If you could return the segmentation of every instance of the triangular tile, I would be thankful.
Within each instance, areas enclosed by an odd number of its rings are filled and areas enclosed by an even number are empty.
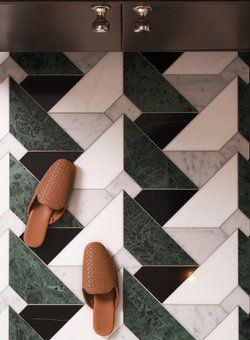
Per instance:
[[[138,53],[124,53],[124,93],[142,112],[196,112],[196,109],[155,69],[143,56]]]
[[[179,189],[175,190],[173,189],[171,190],[143,190],[134,198],[140,205],[150,216],[154,218],[154,220],[162,226],[191,198],[198,190],[183,190]]]
[[[9,282],[9,236],[9,231],[7,230],[6,232],[1,235],[0,236],[0,266],[1,270],[0,283],[0,293],[8,286]]]
[[[43,340],[43,339],[26,321],[18,314],[12,309],[10,307],[9,312],[9,339],[18,340],[16,339],[35,340]]]
[[[238,286],[238,258],[237,254],[238,250],[238,234],[236,232],[223,243],[202,265],[165,300],[164,304],[220,304],[230,292]]]
[[[31,305],[25,308],[20,314],[20,315],[44,340],[48,340],[64,326],[82,307],[81,305],[47,305],[45,306],[41,305],[37,306]]]
[[[158,147],[162,149],[188,124],[189,124],[192,119],[198,114],[196,113],[146,113],[139,116],[135,121],[136,125],[140,127],[140,128]]]
[[[250,161],[245,160],[241,155],[238,155],[238,159],[239,177],[239,208],[249,219],[250,217],[250,203],[249,205],[250,199]]]
[[[225,221],[229,217],[237,210],[238,205],[237,161],[237,157],[236,155],[232,158],[188,201],[176,212],[176,214],[167,221],[164,227],[180,228],[185,227],[220,227]]]
[[[250,66],[250,53],[248,52],[239,52],[238,54],[241,59],[248,65]]]
[[[106,52],[64,52],[64,55],[70,60],[85,74],[89,72],[101,59],[105,56]]]
[[[250,295],[250,274],[249,276],[250,270],[250,241],[249,237],[248,237],[239,230],[238,235],[239,239],[238,240],[239,248],[238,252],[239,266],[238,271],[239,269],[239,286],[246,291],[246,293]]]
[[[144,189],[157,188],[161,189],[178,188],[195,188],[195,186],[158,148],[140,129],[125,116],[124,121],[124,135],[125,142],[124,151],[125,155],[124,164],[125,171]]]
[[[24,89],[13,80],[11,78],[10,83],[10,132],[29,150],[59,150],[82,151],[82,148],[51,118]]]
[[[125,192],[124,197],[124,247],[143,265],[195,265],[196,263],[149,215],[128,195]]]
[[[238,313],[238,308],[237,308],[229,314],[205,339],[206,340],[220,340],[225,339],[230,340],[234,340],[238,339],[239,332],[238,331],[238,324],[239,320]]]
[[[38,53],[30,52],[32,53],[22,52],[11,52],[10,54],[11,58],[17,62],[28,74],[42,75],[42,74],[46,75],[51,74],[56,75],[60,74],[64,75],[67,74],[71,75],[76,74],[81,75],[82,71],[73,64],[64,54],[60,52],[52,53],[44,53],[40,52]]]
[[[1,102],[0,109],[1,122],[0,127],[0,141],[9,131],[9,85],[9,78],[6,78],[4,81],[0,82],[0,104]]]
[[[81,232],[82,228],[73,228],[69,226],[69,228],[48,228],[48,232],[47,232],[45,241],[44,242],[40,247],[36,248],[31,248],[31,249],[41,260],[47,264],[51,262],[64,248],[65,246]],[[21,239],[23,240],[23,235],[21,235]]]
[[[41,179],[50,166],[57,160],[61,158],[65,158],[73,162],[83,153],[81,151],[75,152],[62,152],[64,151],[58,152],[43,152],[39,151],[41,152],[27,152],[20,160],[20,161],[38,180],[42,180]]]
[[[150,293],[158,299],[161,303],[179,287],[198,267],[182,266],[149,266],[142,266],[134,275],[140,282],[144,286],[145,286]]]
[[[26,224],[28,216],[27,213],[27,209],[33,195],[38,184],[38,180],[18,161],[10,154],[10,209]],[[83,227],[80,223],[70,212],[66,210],[62,217],[58,221],[54,223],[51,227],[68,228],[81,228]]]
[[[28,304],[81,304],[81,302],[48,268],[23,242],[10,231],[10,257],[9,261],[10,273],[10,285]]]
[[[227,141],[235,135],[238,131],[237,122],[238,118],[237,95],[237,79],[234,79],[231,83],[224,88],[179,134],[163,149],[169,151],[207,150],[210,151],[214,150],[216,151],[221,149]],[[222,125],[224,129],[220,129]]]
[[[240,134],[244,137],[249,141],[250,141],[250,117],[249,113],[250,107],[250,85],[245,83],[244,81],[239,78],[238,81],[238,105],[239,119],[238,123],[239,127],[238,127]]]
[[[145,53],[141,53],[146,60],[152,65],[161,73],[162,73],[168,69],[182,54],[181,52],[143,52]]]
[[[36,75],[26,77],[23,82],[20,84],[33,99],[46,111],[48,111],[64,96],[82,79],[81,75]]]
[[[5,307],[5,309],[4,310],[0,312],[0,336],[1,340],[10,340],[9,331],[9,307]]]
[[[183,339],[188,340],[194,339],[164,308],[159,302],[158,302],[142,287],[139,282],[124,269],[124,324],[140,339]]]
[[[239,339],[242,340],[249,340],[250,338],[250,315],[246,314],[243,310],[239,309]]]
[[[9,206],[10,199],[9,184],[9,179],[8,181],[9,175],[9,165],[8,167],[9,159],[9,154],[7,153],[4,157],[0,159],[0,171],[1,175],[0,180],[0,190],[1,194],[0,199],[0,216],[6,212],[8,210]]]

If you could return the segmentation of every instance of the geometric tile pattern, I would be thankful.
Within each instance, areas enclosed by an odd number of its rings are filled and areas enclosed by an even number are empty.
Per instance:
[[[0,182],[0,340],[31,339],[40,340],[99,339],[92,329],[92,312],[84,301],[81,288],[82,256],[86,244],[92,241],[101,241],[115,258],[122,297],[116,315],[116,325],[109,339],[148,339],[247,340],[250,335],[249,319],[250,305],[249,258],[250,212],[249,161],[250,119],[249,53],[222,52],[147,53],[126,53],[114,52],[0,53],[0,169],[1,173]],[[40,179],[51,164],[61,156],[73,161],[77,168],[74,186],[64,216],[49,228],[44,246],[32,250],[23,243],[22,236],[27,218],[27,206]]]

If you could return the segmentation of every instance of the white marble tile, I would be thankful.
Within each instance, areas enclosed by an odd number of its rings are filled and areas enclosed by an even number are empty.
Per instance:
[[[5,154],[9,152],[10,153],[17,159],[20,160],[27,152],[27,150],[12,134],[8,133],[0,140],[0,158],[2,158]]]
[[[236,231],[232,236],[225,241],[196,271],[175,290],[164,302],[164,304],[219,304],[238,284],[238,235]]]
[[[164,228],[167,233],[197,262],[199,264],[203,263],[228,237],[225,233],[220,230],[220,228]]]
[[[249,81],[249,67],[240,57],[236,57],[231,63],[227,65],[225,69],[220,73],[220,77],[224,80],[228,82],[234,79],[234,78],[238,76],[242,78],[248,85]]]
[[[2,139],[9,131],[9,78],[8,78],[1,83],[0,84],[0,104],[1,102],[0,109],[0,115],[1,119],[0,130],[0,139]]]
[[[205,184],[227,161],[227,158],[219,152],[215,151],[165,151],[164,152],[170,160],[177,165],[178,168],[184,172],[191,181],[196,184],[199,188]]]
[[[163,149],[169,151],[186,150],[184,151],[193,150],[213,150],[217,151],[231,138],[237,133],[238,127],[238,86],[237,79],[234,79],[227,87],[201,112]]]
[[[137,340],[138,338],[129,330],[125,324],[124,324],[118,328],[110,337],[109,335],[109,339],[116,340]]]
[[[104,112],[122,95],[123,87],[123,56],[121,52],[110,52],[105,55],[75,86],[50,110],[51,113],[60,112],[100,112]],[[111,82],[110,75],[112,75],[112,80]]]
[[[110,126],[112,125],[112,121],[103,113],[89,113],[91,114],[84,113],[66,113],[58,114],[60,113],[50,114],[50,115],[74,140],[85,150]]]
[[[238,340],[239,338],[239,317],[238,308],[236,308],[233,312],[228,315],[208,336],[205,340],[220,340],[224,339],[229,340]]]
[[[88,339],[89,340],[107,339],[109,337],[102,337],[98,335],[94,332],[92,324],[93,324],[93,310],[86,305],[78,311],[52,338],[54,340],[63,340],[72,338],[79,340],[84,340]],[[121,294],[119,304],[116,311],[115,320],[115,325],[113,333],[123,324],[123,313],[122,308],[123,310],[122,287],[122,279],[123,275],[122,270],[118,273],[119,289]]]
[[[249,142],[242,136],[238,133],[230,139],[221,149],[220,152],[228,159],[232,157],[236,152],[238,152],[247,160],[248,160],[250,155],[249,152]]]
[[[125,268],[129,273],[133,275],[135,273],[143,266],[134,258],[132,254],[131,254],[124,248],[122,248],[116,253],[113,259],[115,263],[117,268],[120,270],[121,268]]]
[[[105,189],[110,182],[119,175],[119,174],[123,169],[124,140],[123,117],[120,117],[94,144],[75,161],[75,164],[77,168],[74,188],[91,189]]]
[[[13,289],[9,286],[5,288],[5,290],[0,293],[0,312],[9,305],[10,306],[11,306],[14,311],[19,314],[27,305],[27,304]]]
[[[227,84],[220,76],[208,75],[165,75],[165,77],[177,90],[179,92],[199,111],[203,110],[220,92],[224,89]]]
[[[25,228],[25,225],[9,208],[4,214],[0,216],[0,235],[4,233],[5,231],[9,229],[13,231],[18,237],[24,232]]]
[[[203,75],[217,75],[230,63],[237,57],[237,52],[184,52],[163,74],[185,74],[196,75],[194,74]]]
[[[9,57],[1,64],[0,65],[0,82],[4,80],[7,76],[10,76],[12,78],[19,84],[29,75],[10,57]]]
[[[123,190],[125,191],[133,198],[139,194],[139,192],[143,189],[124,171],[122,171],[106,188],[105,190],[111,194],[114,197],[118,194]]]
[[[7,307],[6,306],[5,310],[0,313],[0,339],[3,340],[9,340],[9,308]]]
[[[212,178],[179,209],[176,214],[165,223],[164,227],[218,227],[238,208],[238,164],[237,155],[236,155],[226,163]]]
[[[82,189],[74,189],[71,193],[67,208],[82,224],[84,226],[88,225],[93,218],[108,204],[112,201],[112,197],[109,193],[104,190],[98,189],[94,190]]]
[[[226,317],[227,313],[220,306],[216,305],[164,305],[164,306],[173,317],[197,340],[202,340],[206,336]]]
[[[5,233],[0,236],[0,266],[1,270],[0,281],[0,293],[8,286],[9,282],[9,231],[6,231]]]
[[[230,236],[231,234],[235,232],[235,230],[239,229],[247,236],[249,236],[250,234],[250,221],[248,217],[238,209],[220,226],[220,227],[223,232]]]
[[[80,232],[50,263],[51,266],[62,266],[60,265],[78,266],[82,265],[83,250],[87,244],[94,241],[103,243],[105,246],[113,256],[123,247],[123,192],[115,198],[91,221],[89,225]]]
[[[9,57],[9,52],[0,52],[0,64],[4,62],[3,61]]]
[[[9,206],[9,194],[10,196],[9,187],[9,154],[7,154],[2,158],[0,160],[0,175],[1,173],[0,180],[0,193],[1,191],[0,200],[0,216],[6,212],[8,210]]]
[[[82,265],[80,266],[66,266],[60,265],[62,266],[49,266],[49,268],[66,286],[83,302],[85,301],[84,300],[82,292]]]
[[[101,59],[105,56],[106,52],[64,52],[65,55],[85,74],[91,70]]]
[[[220,305],[229,313],[230,313],[238,306],[240,306],[248,315],[250,312],[250,296],[239,286],[237,286],[221,303]]]
[[[110,106],[106,112],[106,114],[112,121],[116,121],[122,114],[126,114],[126,116],[130,118],[133,122],[134,121],[140,116],[142,112],[137,108],[135,104],[130,101],[129,98],[124,95],[122,95],[117,101]]]

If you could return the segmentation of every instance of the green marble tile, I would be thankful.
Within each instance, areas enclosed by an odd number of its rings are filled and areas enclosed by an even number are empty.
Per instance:
[[[144,189],[157,188],[161,189],[182,188],[195,188],[195,186],[163,153],[138,127],[125,116],[124,119],[124,136],[125,140],[124,161],[124,167],[126,172]]]
[[[83,74],[64,54],[60,52],[56,53],[37,53],[17,52],[13,52],[9,55],[29,74],[51,74],[55,75],[62,74],[64,75],[69,74]]]
[[[241,135],[245,137],[249,142],[250,140],[250,113],[249,115],[250,109],[250,85],[245,83],[242,79],[238,78],[238,103],[239,119],[238,123],[239,127],[238,128]]]
[[[196,112],[197,110],[173,87],[140,53],[124,53],[124,94],[143,112]]]
[[[10,307],[9,312],[9,339],[12,340],[43,340],[43,339],[24,319],[13,310]]]
[[[10,275],[9,281],[12,288],[29,304],[82,304],[82,302],[60,281],[40,259],[17,237],[14,233],[10,232],[10,257],[9,261]]]
[[[59,150],[83,151],[81,147],[63,130],[21,86],[17,84],[14,80],[10,79],[10,133],[30,151],[42,150],[47,151]]]
[[[242,212],[249,218],[250,218],[250,161],[245,160],[239,153],[238,157],[239,173],[239,207]]]
[[[165,339],[174,340],[188,340],[193,338],[167,311],[163,306],[152,297],[141,285],[138,281],[125,270],[124,271],[124,324],[141,340],[161,340]]]
[[[249,340],[250,338],[250,315],[246,314],[240,307],[239,310],[239,340]]]
[[[239,244],[239,250],[238,256],[239,265],[238,263],[239,271],[239,286],[244,289],[247,293],[248,294],[250,294],[250,239],[244,234],[239,230],[238,234],[239,238],[238,242]]]
[[[146,211],[141,208],[136,201],[131,198],[128,194],[124,193],[124,247],[143,265],[196,265],[196,262],[172,239],[150,216]]]
[[[11,155],[10,156],[10,209],[26,224],[28,219],[27,210],[28,207],[35,190],[39,182],[22,164]],[[82,224],[67,210],[66,210],[64,214],[58,221],[53,224],[48,227],[50,228],[83,228]]]

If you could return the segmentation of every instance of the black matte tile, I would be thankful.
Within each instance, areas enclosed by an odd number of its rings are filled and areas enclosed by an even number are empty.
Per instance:
[[[136,125],[140,127],[149,138],[157,145],[162,149],[195,117],[198,113],[146,113],[139,116],[137,120],[135,121]]]
[[[171,267],[161,266],[154,266],[146,267],[148,266],[143,266],[135,273],[135,277],[161,302],[162,302],[169,296],[197,269],[197,267],[191,266],[185,266],[181,267],[181,266],[176,267],[170,266]]]
[[[68,151],[62,152],[48,152],[44,151],[46,152],[27,152],[20,160],[21,163],[39,180],[40,180],[51,165],[57,160],[61,158],[64,158],[73,162],[84,152],[77,151],[75,152],[66,152]]]
[[[37,306],[33,305],[29,305],[19,314],[37,333],[41,335],[43,339],[47,340],[51,338],[55,334],[82,308],[82,305],[39,305]]]
[[[162,226],[184,205],[198,190],[174,190],[144,190],[139,193],[135,198],[135,199],[148,213],[152,217]],[[182,226],[185,227],[185,225]]]
[[[39,75],[37,76],[29,76],[20,84],[47,112],[68,92],[82,77],[81,75],[65,76],[61,75],[57,76],[50,75],[44,76]]]
[[[141,54],[157,69],[160,73],[162,73],[170,66],[180,57],[182,53],[180,52],[145,52]]]
[[[83,228],[72,228],[70,225],[69,228],[54,228],[50,226],[49,226],[45,241],[39,248],[30,248],[41,260],[47,264],[51,262],[61,251],[64,247],[65,248],[70,241],[77,236],[77,234],[81,232]],[[23,241],[23,235],[22,233],[21,238]]]

